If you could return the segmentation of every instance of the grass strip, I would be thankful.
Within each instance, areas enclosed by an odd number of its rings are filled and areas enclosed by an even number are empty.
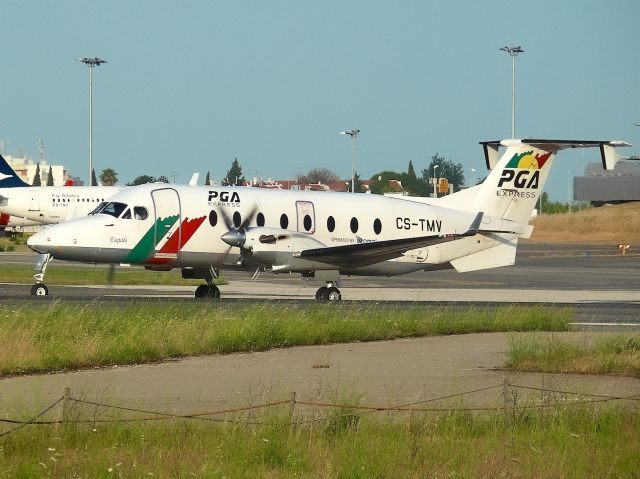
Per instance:
[[[339,412],[327,422],[290,429],[285,410],[250,417],[266,424],[258,425],[191,422],[181,420],[151,423],[69,425],[65,427],[30,426],[3,438],[0,450],[0,474],[9,477],[228,477],[308,478],[325,477],[348,478],[425,477],[510,477],[535,478],[637,477],[640,467],[640,444],[637,433],[640,427],[640,415],[635,411],[613,406],[598,409],[582,407],[562,408],[546,411],[533,410],[513,417],[506,426],[502,413],[471,414],[463,412],[393,417],[352,416],[349,421],[341,421]]]
[[[136,267],[129,268],[117,266],[111,284],[118,285],[175,285],[186,286],[203,284],[203,280],[188,280],[182,279],[180,270],[165,272],[149,271]],[[47,269],[46,278],[46,284],[65,285],[103,285],[109,283],[108,270],[105,266],[85,267],[62,267],[55,264]],[[26,284],[33,283],[33,275],[36,271],[31,266],[0,265],[0,282],[7,283],[22,283]],[[219,278],[214,281],[218,285],[227,283],[225,279]]]
[[[620,335],[599,337],[590,340],[586,338],[581,341],[573,341],[561,338],[556,335],[534,336],[515,335],[509,338],[509,346],[507,367],[513,370],[520,371],[559,373],[615,374],[640,377],[640,335],[624,336]]]
[[[409,337],[503,331],[567,331],[573,314],[572,310],[537,306],[500,306],[485,308],[452,309],[426,306],[404,307],[381,305],[343,304],[297,304],[274,302],[249,305],[234,303],[155,303],[151,301],[132,304],[99,303],[73,304],[58,302],[25,306],[0,305],[0,374],[5,375],[74,369],[87,367],[150,362],[176,357],[264,350],[272,348],[360,341],[372,341]]]

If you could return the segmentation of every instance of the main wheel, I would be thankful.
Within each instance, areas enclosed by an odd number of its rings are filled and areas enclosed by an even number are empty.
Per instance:
[[[340,301],[341,299],[341,294],[339,289],[335,287],[328,287],[324,295],[324,298],[329,301]]]
[[[34,284],[31,288],[31,295],[38,296],[44,296],[48,295],[48,290],[47,286],[43,283],[37,283],[39,284]]]
[[[198,286],[195,292],[195,298],[210,299],[216,299],[220,297],[220,292],[216,285],[210,284],[212,285],[202,285]]]
[[[323,286],[316,291],[315,298],[317,300],[322,300],[326,299],[325,296],[326,292],[328,288],[325,286]]]

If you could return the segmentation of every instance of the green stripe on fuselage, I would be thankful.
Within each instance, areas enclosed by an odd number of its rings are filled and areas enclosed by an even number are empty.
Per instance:
[[[179,215],[174,215],[164,218],[166,219],[158,218],[154,224],[145,234],[132,250],[127,254],[123,260],[124,263],[132,263],[136,264],[146,262],[153,254],[155,247],[171,228],[179,218]],[[157,228],[159,232],[157,239],[154,233]]]

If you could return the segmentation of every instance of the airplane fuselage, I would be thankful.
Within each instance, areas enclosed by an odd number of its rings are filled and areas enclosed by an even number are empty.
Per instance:
[[[94,186],[94,187],[75,186],[53,187],[55,186],[41,187],[35,186],[31,187],[0,188],[0,213],[8,214],[16,218],[21,218],[41,224],[54,224],[73,217],[85,216],[103,201],[122,190],[121,187]]]
[[[337,266],[295,256],[301,250],[425,236],[455,235],[464,232],[474,218],[474,214],[406,200],[375,195],[277,190],[239,187],[197,187],[155,184],[131,188],[108,200],[117,206],[110,212],[104,212],[56,226],[49,235],[48,228],[30,243],[35,250],[51,253],[57,259],[93,262],[141,264],[153,269],[231,267],[243,262],[264,266],[275,272],[337,270]],[[342,274],[373,274],[394,275],[422,269],[440,269],[450,259],[489,247],[489,239],[467,238],[409,251],[396,260],[386,261],[373,265],[339,268]],[[231,229],[238,227],[250,216],[243,250],[230,247],[221,237]]]

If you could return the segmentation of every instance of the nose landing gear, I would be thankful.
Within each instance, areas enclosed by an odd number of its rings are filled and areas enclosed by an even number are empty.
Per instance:
[[[40,271],[32,276],[36,282],[31,288],[31,295],[38,296],[44,296],[48,295],[48,288],[44,283],[44,279],[48,263],[54,258],[49,254],[37,254],[35,269]]]

